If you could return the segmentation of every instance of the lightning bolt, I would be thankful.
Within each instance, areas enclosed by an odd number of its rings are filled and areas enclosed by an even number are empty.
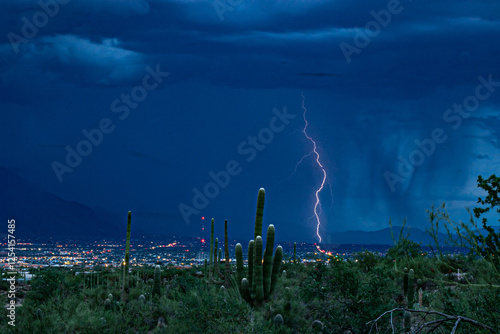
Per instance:
[[[305,124],[304,128],[303,128],[302,132],[307,139],[313,144],[313,150],[307,155],[303,156],[297,165],[301,163],[305,158],[313,154],[317,155],[316,156],[316,162],[321,170],[323,174],[321,185],[317,189],[315,193],[316,201],[314,207],[314,216],[316,219],[317,224],[316,229],[316,234],[321,244],[322,238],[319,232],[319,229],[321,225],[321,222],[318,211],[318,207],[322,208],[321,207],[319,196],[319,194],[323,189],[327,178],[327,174],[324,167],[320,161],[320,156],[317,150],[317,145],[313,138],[308,135],[307,130],[309,124],[306,117],[307,110],[305,106],[305,97],[302,90],[301,92],[303,113],[303,117]]]

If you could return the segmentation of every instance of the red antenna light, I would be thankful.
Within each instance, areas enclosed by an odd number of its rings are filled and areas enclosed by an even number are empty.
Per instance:
[[[203,220],[205,220],[205,217],[203,216],[200,218]]]

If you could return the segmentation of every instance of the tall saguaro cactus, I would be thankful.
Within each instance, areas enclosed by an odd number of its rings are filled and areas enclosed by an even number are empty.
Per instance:
[[[277,247],[273,257],[273,253],[275,234],[275,228],[272,224],[267,228],[266,242],[266,246],[263,254],[262,223],[265,194],[265,190],[261,188],[258,194],[254,234],[255,239],[249,242],[248,251],[248,271],[246,274],[243,264],[242,248],[241,244],[237,244],[235,249],[236,257],[236,265],[237,269],[236,274],[241,296],[249,303],[258,307],[262,305],[265,301],[269,300],[277,284],[283,253],[281,246]]]
[[[127,227],[127,234],[126,241],[125,256],[124,273],[122,289],[122,294],[121,296],[122,302],[127,302],[128,298],[129,288],[129,272],[130,250],[130,246],[131,224],[131,211],[128,212]]]

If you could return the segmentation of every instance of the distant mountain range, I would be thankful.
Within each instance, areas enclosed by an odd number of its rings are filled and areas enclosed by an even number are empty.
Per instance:
[[[31,237],[40,237],[89,236],[104,237],[116,235],[116,230],[120,231],[124,228],[117,225],[124,219],[114,215],[101,208],[92,208],[77,202],[65,200],[53,194],[46,191],[36,184],[27,181],[12,171],[0,167],[0,217],[2,224],[1,234],[7,234],[7,219],[16,219],[16,238]]]

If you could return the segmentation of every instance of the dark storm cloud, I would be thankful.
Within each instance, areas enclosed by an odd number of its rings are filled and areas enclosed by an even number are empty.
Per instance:
[[[401,13],[392,16],[388,25],[382,29],[359,54],[352,54],[353,63],[348,66],[339,47],[340,42],[354,43],[355,27],[362,28],[375,18],[369,13],[384,11],[387,7],[387,1],[301,3],[292,8],[285,4],[246,3],[225,14],[224,22],[219,21],[211,1],[119,1],[107,2],[75,0],[61,7],[59,13],[28,43],[33,46],[22,51],[27,59],[45,58],[64,72],[69,82],[78,81],[106,84],[126,82],[127,73],[143,65],[137,63],[139,57],[170,64],[182,73],[184,80],[193,77],[210,78],[212,83],[232,86],[237,85],[235,77],[247,77],[238,84],[244,88],[275,87],[303,88],[304,82],[294,73],[328,73],[334,70],[339,76],[327,81],[305,81],[306,88],[321,87],[352,92],[355,87],[362,88],[365,94],[386,95],[388,90],[403,98],[426,95],[440,86],[451,86],[463,84],[473,79],[481,68],[491,69],[495,61],[485,56],[500,52],[500,43],[481,44],[478,40],[493,40],[499,34],[498,17],[493,7],[500,6],[484,0],[467,7],[464,2],[450,7],[447,1],[400,2]],[[16,5],[8,4],[4,15],[10,18],[1,30],[5,36],[9,30],[19,31],[20,17],[29,17],[36,7],[26,1]],[[67,51],[77,52],[88,49],[95,49],[84,53],[68,56]],[[9,58],[8,50],[4,45],[1,53]],[[66,63],[78,69],[64,69]],[[17,73],[18,69],[9,63],[9,68]],[[462,66],[464,71],[454,71],[458,66]],[[18,25],[13,24],[16,16]]]

